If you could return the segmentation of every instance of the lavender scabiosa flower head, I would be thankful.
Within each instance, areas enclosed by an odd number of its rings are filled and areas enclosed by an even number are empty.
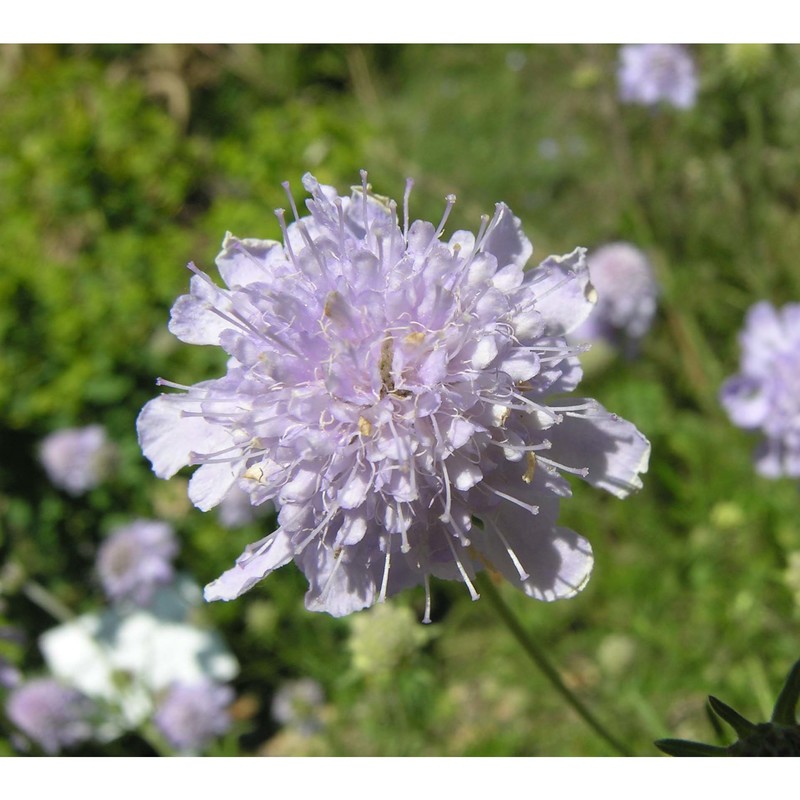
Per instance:
[[[758,473],[771,479],[783,476],[800,477],[800,303],[788,304],[779,310],[763,300],[751,307],[747,314],[744,328],[739,337],[742,354],[739,373],[726,380],[720,391],[720,401],[734,424],[745,429],[760,429],[766,437],[755,453],[755,466]]]
[[[91,718],[96,711],[92,701],[76,689],[65,686],[52,678],[37,678],[29,681],[12,690],[6,702],[6,710],[8,717],[20,730],[49,754],[56,754],[63,748],[68,748],[91,738],[93,733]]]
[[[642,485],[638,474],[646,470],[650,445],[635,427],[588,399],[557,399],[576,388],[582,376],[576,348],[563,337],[585,319],[595,301],[582,248],[523,271],[533,249],[518,220],[503,202],[481,222],[477,235],[459,230],[444,242],[441,235],[455,198],[450,195],[440,225],[409,220],[409,180],[400,219],[396,202],[371,193],[365,172],[349,198],[305,175],[309,215],[301,217],[289,192],[294,221],[288,225],[278,210],[284,242],[226,237],[216,263],[227,288],[221,288],[192,264],[191,292],[173,306],[170,330],[186,343],[220,345],[230,355],[226,376],[189,387],[160,381],[183,392],[164,394],[146,404],[138,419],[139,442],[158,476],[168,478],[187,463],[199,465],[189,484],[190,499],[204,511],[220,503],[235,484],[249,493],[254,505],[273,499],[279,510],[277,531],[248,546],[232,568],[205,588],[207,600],[233,599],[291,560],[309,579],[306,607],[340,616],[369,606],[409,586],[424,584],[429,602],[429,576],[462,581],[474,599],[478,596],[472,581],[476,571],[489,566],[534,598],[550,600],[574,595],[585,585],[592,567],[591,547],[579,534],[557,525],[559,499],[571,493],[563,473],[574,473],[622,498]]]
[[[629,243],[619,242],[602,246],[589,254],[588,265],[591,282],[598,294],[597,304],[583,324],[570,337],[577,341],[602,339],[618,346],[634,346],[649,330],[656,310],[658,291],[650,263],[642,251]]]
[[[110,462],[114,454],[114,448],[107,439],[105,428],[100,425],[91,425],[83,428],[68,428],[57,431],[47,436],[42,442],[40,448],[40,458],[49,478],[54,485],[75,496],[81,495],[99,485],[105,476]]]
[[[183,753],[195,753],[204,749],[217,737],[227,732],[232,722],[228,709],[234,698],[234,692],[229,686],[207,682],[194,684],[175,683],[167,692],[157,708],[153,717],[153,722],[172,747]]]
[[[691,108],[695,102],[697,90],[697,79],[692,58],[684,46],[673,44],[628,44],[620,47],[618,76],[621,101],[652,106],[662,102],[684,109]]]
[[[178,551],[178,544],[171,526],[165,522],[140,519],[115,529],[99,548],[96,567],[105,593],[113,601],[129,600],[138,605],[147,605],[158,587],[169,583],[173,576],[172,562]]]

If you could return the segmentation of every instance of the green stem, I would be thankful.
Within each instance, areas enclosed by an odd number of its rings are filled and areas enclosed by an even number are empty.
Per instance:
[[[54,595],[43,586],[34,580],[30,579],[23,584],[22,590],[26,597],[32,602],[48,613],[59,622],[63,623],[68,622],[75,617],[74,613],[66,606]]]
[[[551,663],[544,652],[525,630],[503,599],[489,576],[483,572],[477,576],[480,594],[489,600],[514,637],[532,660],[553,686],[588,725],[614,750],[621,756],[630,756],[633,754],[611,734],[606,729],[563,682],[557,670]]]

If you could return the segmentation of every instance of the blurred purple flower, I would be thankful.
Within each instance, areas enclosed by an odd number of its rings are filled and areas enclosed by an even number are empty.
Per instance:
[[[60,430],[49,435],[42,441],[40,448],[40,458],[49,478],[54,485],[75,496],[81,495],[100,484],[106,476],[108,468],[114,454],[114,447],[107,439],[105,428],[99,425],[91,425],[83,428],[69,428]]]
[[[606,245],[589,254],[588,261],[590,279],[598,294],[598,302],[586,321],[574,331],[571,337],[574,341],[604,339],[618,346],[634,345],[649,329],[656,311],[658,290],[650,263],[642,251],[629,243],[619,242]]]
[[[755,451],[755,464],[757,472],[765,477],[776,478],[783,476],[800,477],[800,303],[788,304],[779,311],[765,300],[751,307],[747,314],[744,328],[739,337],[742,354],[739,373],[726,381],[721,388],[720,401],[734,424],[745,429],[760,429],[767,438]]]
[[[684,46],[673,44],[628,44],[620,47],[618,73],[620,97],[622,101],[653,106],[663,101],[678,108],[687,109],[694,105],[697,91],[697,79],[692,58]]]
[[[157,587],[170,583],[173,576],[172,561],[178,552],[178,544],[171,526],[165,522],[140,519],[126,525],[115,528],[99,548],[96,567],[105,593],[112,601],[129,600],[140,606],[148,605]]]
[[[232,722],[228,709],[234,698],[234,692],[229,686],[207,682],[195,684],[175,684],[169,689],[157,708],[153,718],[154,724],[172,747],[181,752],[188,753],[195,753],[202,750],[217,737],[227,732]]]
[[[488,565],[532,597],[547,600],[573,596],[586,584],[592,567],[591,545],[581,536],[557,525],[559,499],[572,493],[561,472],[576,474],[622,498],[641,486],[639,473],[646,471],[650,445],[634,426],[587,399],[549,401],[551,396],[573,391],[582,377],[578,353],[563,337],[589,314],[593,302],[582,248],[524,272],[533,247],[505,203],[483,219],[477,235],[458,230],[446,244],[439,239],[455,198],[450,196],[440,225],[408,219],[409,180],[399,221],[396,202],[371,193],[365,174],[349,198],[305,175],[310,215],[301,219],[289,194],[296,221],[288,225],[278,210],[284,243],[226,236],[216,263],[228,288],[221,288],[192,264],[191,293],[176,300],[169,329],[184,342],[222,346],[230,356],[226,377],[186,387],[159,381],[184,392],[161,395],[146,405],[138,419],[139,440],[157,475],[167,479],[187,464],[201,465],[189,482],[189,498],[204,511],[220,503],[235,484],[248,492],[254,505],[273,499],[279,509],[279,530],[246,548],[233,568],[205,588],[207,600],[234,598],[292,559],[309,579],[306,607],[340,616],[367,607],[408,586],[424,584],[429,601],[429,576],[462,581],[476,600],[472,576]]]
[[[64,686],[52,678],[39,678],[27,682],[12,690],[6,702],[6,711],[9,719],[24,733],[50,755],[92,738],[93,729],[90,721],[95,712],[95,707],[92,701],[77,690]]]

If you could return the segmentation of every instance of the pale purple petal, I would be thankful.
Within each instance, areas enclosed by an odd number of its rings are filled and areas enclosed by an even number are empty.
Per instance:
[[[512,264],[521,270],[533,254],[533,246],[523,231],[521,222],[504,203],[499,203],[497,207],[498,217],[496,223],[492,226],[483,243],[483,250],[495,256],[500,271]],[[506,281],[511,273],[506,272],[504,277]]]
[[[618,497],[623,498],[643,487],[640,475],[647,472],[650,452],[650,444],[633,424],[607,411],[593,400],[587,409],[573,412],[566,411],[562,422],[547,431],[553,445],[551,450],[545,454],[548,459],[572,469],[587,469],[585,480],[592,485],[605,490]]]
[[[547,602],[572,597],[581,591],[589,580],[593,566],[592,550],[588,541],[569,529],[555,526],[542,525],[536,516],[527,515],[523,510],[503,514],[500,526],[502,537],[491,527],[483,534],[473,534],[474,545],[482,554],[491,567],[501,573],[504,578],[531,597]]]
[[[277,255],[276,250],[282,250],[282,244],[271,240],[249,239],[240,239],[228,232],[223,240],[222,249],[216,259],[216,264],[222,278],[230,288],[245,286],[269,279],[271,273],[265,262],[273,256]]]
[[[172,477],[177,471],[191,463],[193,451],[210,452],[224,449],[232,444],[231,434],[226,430],[209,422],[201,415],[201,402],[189,400],[185,395],[161,395],[145,405],[136,422],[140,445],[144,454],[152,463],[155,474],[162,478]],[[199,416],[186,416],[193,413]]]
[[[248,546],[237,560],[235,565],[205,587],[204,594],[206,600],[232,600],[251,588],[273,571],[292,560],[294,552],[290,537],[284,531],[279,530],[260,541]]]
[[[591,312],[597,299],[596,294],[589,280],[589,274],[585,258],[586,248],[578,248],[572,253],[562,257],[550,256],[542,264],[539,271],[532,271],[526,274],[530,283],[535,283],[536,293],[535,309],[541,315],[549,334],[563,335],[570,332],[583,322]]]

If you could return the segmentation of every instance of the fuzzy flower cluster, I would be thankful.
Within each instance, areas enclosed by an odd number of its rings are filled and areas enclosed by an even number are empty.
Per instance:
[[[43,440],[40,447],[40,458],[49,478],[54,485],[75,496],[81,495],[99,485],[105,477],[114,454],[114,448],[108,440],[105,429],[100,425],[91,425],[83,428],[67,428],[52,433]]]
[[[674,44],[628,44],[620,48],[618,74],[620,99],[625,102],[654,106],[662,102],[683,109],[691,108],[695,103],[697,91],[697,80],[694,63],[689,53],[683,46]]]
[[[51,678],[37,678],[22,684],[11,692],[6,703],[6,711],[9,719],[24,733],[48,754],[56,754],[63,748],[69,748],[93,737],[91,719],[96,710],[92,701],[80,692]]]
[[[159,381],[180,391],[160,395],[145,406],[138,419],[139,442],[158,476],[168,478],[187,465],[199,465],[189,482],[189,497],[203,511],[218,505],[236,485],[248,492],[254,505],[273,500],[279,510],[277,531],[248,546],[232,568],[205,588],[207,600],[233,599],[291,560],[309,579],[306,607],[340,616],[370,606],[409,586],[425,585],[429,620],[429,576],[463,582],[474,599],[474,573],[488,567],[534,598],[550,600],[573,596],[586,584],[593,564],[591,546],[582,536],[557,524],[559,500],[571,494],[566,472],[623,498],[640,487],[650,445],[634,426],[590,399],[565,397],[581,380],[580,350],[564,338],[587,317],[595,301],[582,248],[524,270],[533,250],[518,220],[502,202],[474,234],[458,230],[446,242],[441,236],[455,198],[450,195],[440,225],[409,219],[410,180],[401,206],[372,192],[362,171],[362,183],[346,198],[306,174],[308,216],[301,216],[286,184],[294,219],[289,225],[279,209],[283,242],[226,237],[216,263],[225,285],[221,287],[192,264],[191,292],[179,298],[172,309],[170,330],[184,342],[222,347],[229,356],[226,375],[190,387]]]
[[[720,389],[720,401],[734,424],[745,429],[761,430],[765,436],[764,442],[755,451],[755,465],[758,473],[771,479],[783,476],[800,477],[800,303],[788,304],[779,310],[763,300],[748,310],[744,328],[739,337],[741,352],[740,372],[726,381]]]
[[[172,686],[161,701],[153,717],[154,724],[171,746],[183,753],[196,753],[204,749],[217,737],[227,732],[232,723],[228,708],[234,698],[233,690],[229,686],[207,682],[192,684],[179,683]]]
[[[297,730],[301,735],[310,736],[322,727],[322,710],[325,700],[324,690],[318,682],[310,678],[302,678],[286,682],[279,687],[274,696],[271,707],[271,712],[273,719],[282,725],[290,726]]]
[[[178,553],[178,544],[172,527],[164,522],[141,519],[115,529],[99,548],[97,558],[97,571],[107,597],[113,601],[128,600],[139,606],[147,605],[158,587],[169,583],[173,576],[172,561]]]
[[[644,253],[633,245],[625,242],[617,242],[603,246],[589,254],[588,263],[591,282],[598,294],[598,302],[586,321],[572,334],[574,339],[592,341],[602,339],[619,346],[633,345],[645,335],[651,326],[657,307],[658,289],[650,263]]]

